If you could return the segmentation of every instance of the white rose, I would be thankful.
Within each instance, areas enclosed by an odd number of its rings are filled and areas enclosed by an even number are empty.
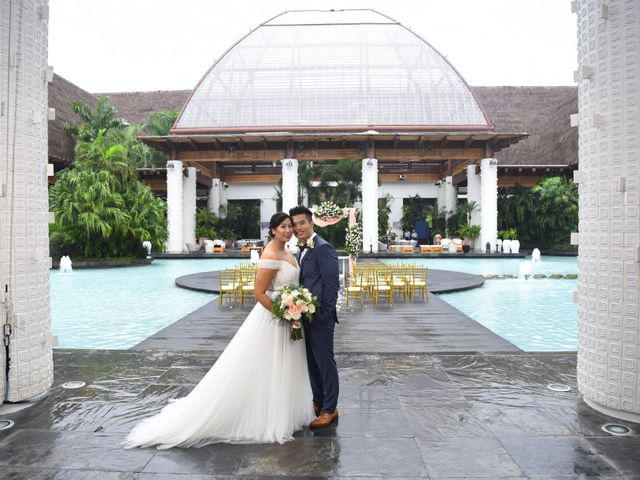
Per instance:
[[[307,312],[309,311],[309,307],[306,305],[304,305],[302,309],[302,311],[306,313]]]
[[[315,306],[312,304],[311,303],[308,307],[308,312],[312,313],[313,314],[316,310]]]
[[[295,320],[299,320],[301,317],[301,313],[297,312],[293,314],[292,317]]]
[[[284,318],[287,320],[291,320],[292,318],[290,311],[287,310],[284,314]]]

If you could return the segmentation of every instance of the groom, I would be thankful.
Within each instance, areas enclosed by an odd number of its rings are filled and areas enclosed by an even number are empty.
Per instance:
[[[308,366],[313,396],[314,407],[317,418],[309,424],[311,428],[323,427],[331,424],[338,416],[337,403],[339,390],[338,373],[333,351],[334,341],[334,327],[338,322],[336,308],[339,286],[339,267],[337,255],[333,246],[315,233],[312,218],[312,212],[304,206],[297,206],[288,211],[293,221],[293,228],[299,244],[298,262],[300,266],[300,283],[318,298],[320,305],[311,322],[305,322],[304,327]]]

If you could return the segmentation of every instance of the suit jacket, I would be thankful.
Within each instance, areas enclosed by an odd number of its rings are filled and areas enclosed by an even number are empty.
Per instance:
[[[336,306],[339,288],[339,264],[337,254],[332,245],[318,235],[314,236],[314,247],[308,250],[304,256],[300,261],[300,283],[305,287],[311,291],[313,295],[317,296],[320,306],[316,316],[325,321],[331,321],[338,322],[336,310]]]

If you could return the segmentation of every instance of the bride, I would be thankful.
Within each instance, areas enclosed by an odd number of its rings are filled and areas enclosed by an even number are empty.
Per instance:
[[[123,443],[125,448],[144,447],[155,445],[162,449],[174,447],[198,447],[212,443],[252,443],[285,442],[293,439],[292,433],[315,418],[306,359],[305,341],[290,341],[290,325],[271,316],[272,297],[285,286],[298,283],[299,269],[295,257],[284,247],[293,234],[291,217],[285,213],[277,213],[271,217],[269,233],[272,240],[266,247],[258,266],[255,283],[256,304],[222,354],[202,380],[187,396],[167,405],[160,413],[137,424]]]

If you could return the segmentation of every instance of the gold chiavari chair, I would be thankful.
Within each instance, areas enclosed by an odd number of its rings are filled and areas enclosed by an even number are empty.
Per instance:
[[[352,274],[346,271],[345,278],[345,283],[346,305],[347,309],[349,306],[349,299],[351,298],[360,300],[361,308],[364,308],[364,301],[365,291],[363,287],[363,280],[365,273],[361,270],[355,272]]]
[[[234,269],[226,269],[218,271],[219,287],[219,305],[222,306],[225,297],[232,297],[235,305],[237,302],[237,297],[240,291],[236,273]]]
[[[414,300],[417,292],[419,292],[423,301],[425,298],[428,303],[428,272],[426,266],[416,266],[413,271],[412,278],[408,284],[409,295],[412,301]]]
[[[242,265],[238,268],[236,268],[236,275],[239,283],[240,305],[243,306],[246,298],[253,300],[254,296],[256,267],[255,269],[252,265]]]
[[[373,301],[376,308],[380,299],[385,299],[388,305],[393,305],[392,270],[388,268],[382,269],[377,267],[374,271],[375,284],[373,288]]]

